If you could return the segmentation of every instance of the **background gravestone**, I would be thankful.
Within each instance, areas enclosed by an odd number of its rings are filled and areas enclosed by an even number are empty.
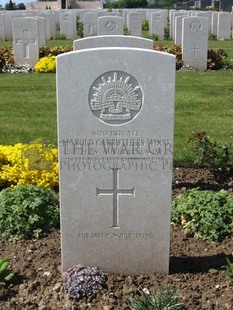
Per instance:
[[[123,35],[123,18],[118,16],[102,16],[104,17],[99,17],[97,22],[98,24],[98,35]]]
[[[203,70],[207,70],[207,60],[208,38],[208,19],[203,17],[184,17],[182,25],[182,59],[185,65],[188,65],[196,69]]]
[[[96,36],[97,34],[97,20],[98,14],[95,12],[87,12],[83,14],[83,33],[84,37]]]
[[[127,24],[128,30],[130,35],[134,36],[138,36],[141,37],[142,35],[142,21],[140,13],[133,12],[129,12],[127,16]]]
[[[60,13],[60,35],[65,37],[67,39],[71,39],[75,37],[77,32],[76,17],[77,16],[73,13],[69,13],[65,12],[67,13]]]
[[[150,15],[150,25],[149,29],[150,31],[150,35],[157,35],[160,40],[163,40],[164,38],[164,29],[166,26],[167,25],[166,20],[164,17],[166,12],[164,11],[159,11],[155,12],[152,12]]]
[[[73,49],[76,50],[87,49],[91,48],[104,47],[133,47],[149,49],[153,50],[153,40],[138,37],[113,35],[114,36],[108,35],[104,35],[106,36],[100,36],[85,38],[79,39],[74,41],[73,44]]]
[[[174,43],[177,45],[181,45],[182,43],[182,21],[184,17],[185,16],[178,16],[176,17],[175,18],[175,25],[174,34],[175,32],[174,39]]]
[[[13,36],[14,59],[14,63],[17,65],[28,64],[34,66],[38,62],[39,58],[39,22],[37,18],[18,18],[12,20]]]
[[[228,39],[228,41],[231,37],[231,29],[232,17],[230,13],[226,12],[220,12],[218,13],[217,28],[217,39],[219,40],[223,40]]]
[[[0,14],[0,41],[5,41],[5,18],[4,14]]]
[[[175,56],[144,49],[130,48],[100,48],[72,52],[57,56],[57,89],[58,111],[59,151],[61,215],[62,238],[62,263],[64,271],[77,264],[97,266],[107,272],[134,274],[157,272],[168,273],[169,259],[170,217],[172,172],[173,121],[174,109]]]

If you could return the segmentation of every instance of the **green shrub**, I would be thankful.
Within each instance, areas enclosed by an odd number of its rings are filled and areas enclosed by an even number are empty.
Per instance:
[[[69,52],[73,50],[73,47],[70,45],[66,45],[68,46],[55,46],[51,47],[47,46],[40,47],[39,52],[39,58],[46,57],[56,56],[63,53]]]
[[[2,72],[2,70],[5,66],[6,62],[4,57],[1,53],[0,55],[0,72]]]
[[[134,297],[130,296],[128,299],[128,302],[131,310],[175,310],[180,309],[181,304],[178,301],[177,293],[174,291],[170,289],[162,289],[161,291],[152,293],[147,289],[144,289],[139,291],[140,296]]]
[[[79,38],[83,38],[84,35],[83,30],[84,32],[84,27],[82,22],[81,22],[79,17],[77,17],[77,34]]]
[[[193,132],[191,137],[189,141],[192,145],[192,149],[194,153],[196,158],[194,163],[202,166],[206,166],[215,169],[221,168],[222,171],[226,171],[229,168],[233,166],[233,143],[223,143],[214,141],[204,132],[196,132],[198,133]]]
[[[59,226],[59,217],[58,198],[55,191],[31,185],[32,186],[17,186],[13,189],[7,188],[0,192],[0,234],[13,241],[20,239],[35,238],[39,238],[43,233],[47,232],[52,228]]]
[[[170,27],[165,27],[164,30],[164,38],[165,40],[169,40],[170,38]]]
[[[216,41],[217,40],[217,36],[212,33],[209,33],[208,38],[208,40],[212,40]]]
[[[219,70],[223,68],[224,60],[227,59],[228,55],[227,54],[224,50],[220,49],[216,50],[217,51],[210,49],[212,50],[208,50],[207,59],[207,69],[212,70]]]
[[[165,46],[161,45],[158,45],[154,47],[156,51],[160,51],[172,54],[176,56],[176,69],[179,70],[183,66],[182,55],[182,50],[180,45],[174,45],[170,47]]]
[[[230,58],[225,58],[222,63],[222,68],[225,70],[232,70],[233,68],[233,60],[232,58],[228,59]]]
[[[4,68],[6,66],[10,66],[14,64],[13,51],[13,47],[11,46],[7,47],[0,47],[0,73]]]
[[[130,32],[127,26],[125,26],[123,30],[123,34],[126,35],[130,35]]]
[[[229,59],[227,54],[224,50],[220,49],[216,50],[208,50],[207,63],[207,69],[212,70],[228,69],[232,69],[233,67],[233,60]],[[161,45],[157,45],[154,50],[170,53],[176,56],[176,68],[177,70],[181,69],[183,65],[182,56],[182,49],[180,45],[176,45],[170,46],[171,47]]]
[[[142,23],[142,30],[145,31],[149,31],[149,20],[143,20]]]
[[[221,241],[225,236],[232,235],[233,231],[233,196],[224,190],[217,192],[206,190],[202,190],[198,188],[190,189],[185,193],[178,196],[174,201],[172,205],[172,221],[176,223],[181,223],[184,229],[185,233],[192,234],[196,237],[208,241]]]
[[[4,259],[0,259],[0,282],[7,282],[11,280],[13,278],[14,274],[11,270],[8,269],[9,261],[9,259],[7,258],[2,258]]]

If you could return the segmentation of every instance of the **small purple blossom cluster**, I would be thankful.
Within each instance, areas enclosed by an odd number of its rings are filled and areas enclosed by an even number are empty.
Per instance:
[[[104,273],[97,267],[92,267],[80,265],[70,268],[66,273],[64,279],[64,285],[65,289],[68,294],[69,297],[74,299],[78,299],[84,296],[89,296],[95,292],[101,290],[104,286],[106,280],[105,277]]]

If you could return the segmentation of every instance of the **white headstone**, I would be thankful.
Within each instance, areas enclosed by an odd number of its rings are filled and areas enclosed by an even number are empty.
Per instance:
[[[53,39],[55,38],[56,22],[56,14],[53,12],[49,12],[45,11],[40,13],[38,11],[37,16],[44,17],[46,21],[45,23],[46,29],[46,39],[49,40]]]
[[[12,30],[12,24],[13,12],[6,12],[5,15],[5,40],[10,41],[13,39]]]
[[[165,12],[163,11],[156,11],[158,12],[153,12],[150,14],[149,27],[150,35],[157,35],[160,41],[164,39],[164,28],[166,27],[165,16]]]
[[[185,65],[188,65],[194,68],[201,70],[205,70],[207,67],[207,60],[208,38],[208,19],[203,17],[183,17],[183,24],[182,29],[183,33],[182,38],[182,59]]]
[[[36,18],[38,19],[39,23],[39,47],[44,46],[46,43],[46,19],[43,17],[37,16]]]
[[[38,62],[39,58],[39,22],[37,18],[17,18],[12,20],[13,34],[14,61],[16,65],[28,64],[34,66]]]
[[[176,17],[180,16],[184,16],[182,17],[186,16],[186,14],[181,12],[175,12],[171,15],[172,17],[171,26],[169,27],[172,27],[171,34],[171,36],[174,40],[175,36],[175,23]]]
[[[0,41],[5,41],[5,16],[4,14],[0,14]]]
[[[78,264],[97,266],[107,272],[130,274],[137,274],[157,272],[168,273],[169,257],[170,214],[171,200],[173,131],[175,68],[175,56],[144,49],[115,47],[76,51],[57,56],[57,82],[59,145],[60,189],[62,241],[62,262],[63,270]]]
[[[217,28],[218,14],[219,14],[218,12],[214,12],[212,15],[212,18],[211,31],[212,34],[217,35]]]
[[[60,35],[65,37],[66,39],[70,39],[75,38],[75,37],[77,34],[76,19],[76,15],[72,13],[64,12],[66,13],[60,13]]]
[[[139,13],[142,21],[147,19],[147,10],[145,9],[137,9],[136,12]]]
[[[142,22],[140,14],[135,12],[129,12],[127,16],[127,24],[128,30],[130,35],[135,36],[137,36],[141,37],[142,35]]]
[[[212,12],[196,12],[195,16],[198,17],[204,17],[208,19],[208,29],[209,33],[211,31],[212,19]]]
[[[223,40],[228,39],[228,41],[231,37],[231,14],[227,12],[219,12],[218,16],[217,27],[217,39],[219,40]]]
[[[96,12],[86,12],[88,13],[84,13],[83,18],[83,33],[84,37],[96,36],[97,34],[97,18],[98,16]]]
[[[98,35],[123,35],[124,26],[123,25],[123,18],[119,16],[104,16],[98,18]]]
[[[182,43],[182,21],[184,17],[185,16],[177,16],[175,19],[175,30],[174,43],[177,45],[181,45]]]
[[[54,12],[50,12],[50,35],[52,39],[55,39],[56,35],[56,13]]]
[[[175,13],[179,13],[175,10],[170,10],[169,13],[169,26],[170,24],[169,30],[169,34],[170,38],[173,38],[173,25],[174,27],[173,23],[173,19],[174,20],[173,16]]]
[[[138,37],[128,36],[120,36],[116,35],[112,36],[108,35],[110,36],[99,36],[80,39],[73,42],[73,49],[76,50],[104,47],[133,47],[149,49],[153,50],[153,40]]]

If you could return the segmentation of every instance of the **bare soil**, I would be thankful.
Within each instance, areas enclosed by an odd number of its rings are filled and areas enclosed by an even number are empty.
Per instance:
[[[69,300],[63,288],[61,272],[60,243],[60,230],[55,230],[40,240],[26,240],[13,243],[0,237],[0,257],[6,257],[10,259],[12,269],[15,273],[14,281],[9,285],[0,284],[0,310],[67,310],[86,309],[117,310],[129,309],[126,297],[137,292],[139,287],[148,288],[153,291],[163,287],[176,289],[184,309],[196,310],[201,309],[229,309],[233,310],[233,285],[226,276],[221,273],[221,267],[226,265],[226,256],[232,261],[233,243],[233,236],[226,238],[220,243],[209,243],[184,235],[180,226],[172,225],[171,230],[170,271],[169,275],[159,274],[153,274],[133,276],[128,276],[117,274],[106,274],[107,279],[106,288],[96,294],[78,301]],[[223,188],[233,194],[233,175],[220,174],[214,175],[212,171],[205,169],[175,168],[174,172],[173,185],[173,197],[193,187],[218,190]]]

